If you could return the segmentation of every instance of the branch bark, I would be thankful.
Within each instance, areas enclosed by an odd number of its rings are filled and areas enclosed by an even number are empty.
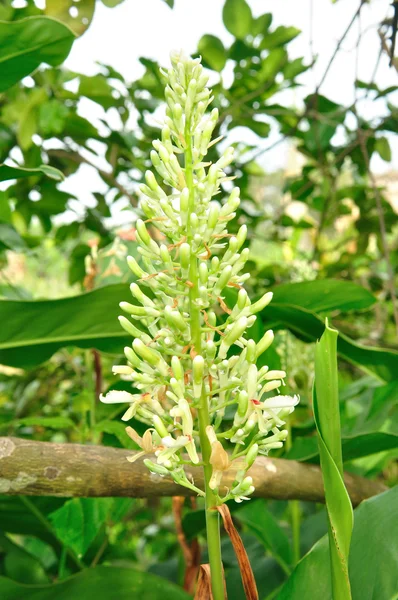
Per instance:
[[[127,449],[90,445],[50,443],[9,437],[0,437],[0,493],[12,495],[20,494],[38,496],[44,495],[66,497],[136,497],[192,495],[191,491],[177,485],[170,479],[151,474],[140,459],[132,464],[125,459],[133,453]],[[317,502],[324,502],[324,492],[320,468],[315,465],[288,460],[259,457],[250,470],[256,489],[254,496],[277,499],[298,499]],[[345,474],[345,480],[353,505],[359,504],[362,500],[382,492],[386,489],[382,483],[365,479],[351,474]],[[224,475],[223,484],[230,488],[239,465],[236,460],[233,467]],[[196,486],[203,487],[203,472],[201,468],[187,468],[194,478]]]

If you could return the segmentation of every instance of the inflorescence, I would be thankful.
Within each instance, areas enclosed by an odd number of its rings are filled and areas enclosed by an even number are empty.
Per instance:
[[[198,412],[205,401],[208,408],[209,422],[205,429],[211,449],[210,463],[212,467],[210,487],[221,501],[246,499],[254,490],[252,478],[247,473],[258,454],[267,455],[271,449],[281,448],[289,432],[283,428],[286,419],[298,402],[298,397],[280,395],[268,397],[283,384],[285,372],[256,367],[256,362],[273,341],[273,331],[266,331],[258,343],[244,336],[256,321],[256,314],[264,309],[272,299],[272,293],[267,293],[252,304],[242,284],[250,277],[244,268],[249,256],[249,248],[243,248],[248,231],[243,224],[235,235],[228,234],[228,222],[234,218],[240,202],[239,188],[235,187],[223,205],[213,199],[220,191],[220,185],[232,179],[223,171],[233,160],[234,150],[230,146],[215,163],[205,161],[207,150],[221,138],[211,139],[218,120],[218,109],[206,112],[212,98],[200,60],[175,52],[171,57],[172,68],[162,73],[166,80],[166,116],[160,139],[153,142],[151,156],[154,172],[146,171],[140,206],[147,220],[137,220],[136,231],[140,264],[132,256],[128,257],[128,265],[138,280],[130,285],[134,303],[123,302],[119,305],[129,317],[119,317],[122,328],[134,338],[131,346],[124,348],[127,365],[115,366],[113,370],[140,392],[111,391],[100,399],[106,403],[126,402],[130,405],[122,418],[126,422],[134,418],[150,426],[142,437],[130,426],[125,430],[143,451],[131,457],[131,462],[141,455],[147,456],[144,461],[151,472],[164,476],[170,476],[178,483],[204,495],[186,475],[184,465],[200,465]],[[242,458],[233,485],[222,497],[220,490],[223,474],[235,459]],[[221,427],[227,406],[235,409],[232,426],[227,430]],[[147,223],[158,230],[160,243],[156,242],[148,231]],[[220,440],[229,440],[235,449],[228,454]],[[228,308],[226,293],[235,300],[233,308]],[[158,179],[162,181],[169,193],[159,185]]]

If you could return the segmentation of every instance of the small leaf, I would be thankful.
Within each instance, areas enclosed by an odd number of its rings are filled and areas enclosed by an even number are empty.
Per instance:
[[[242,39],[250,33],[252,22],[252,15],[250,7],[245,0],[226,0],[223,9],[223,21],[227,30],[238,39]]]
[[[383,160],[387,162],[391,162],[392,154],[391,155],[391,150],[389,142],[387,138],[383,136],[384,137],[381,137],[376,139],[375,148],[376,151]]]
[[[220,39],[213,35],[206,34],[198,41],[198,51],[201,55],[204,61],[205,65],[214,70],[218,71],[222,71],[226,63],[227,57],[226,51]]]
[[[302,32],[294,26],[287,27],[283,26],[278,26],[274,31],[270,33],[265,35],[260,45],[260,49],[271,49],[276,47],[285,45],[291,41],[298,36]]]
[[[57,169],[48,165],[42,165],[39,167],[30,169],[28,168],[16,167],[5,164],[1,164],[0,167],[0,181],[5,181],[13,179],[18,179],[37,175],[44,174],[48,177],[57,181],[62,181],[64,177],[63,173]]]

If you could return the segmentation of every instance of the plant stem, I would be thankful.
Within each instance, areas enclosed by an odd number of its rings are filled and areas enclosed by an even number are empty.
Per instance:
[[[200,403],[198,408],[199,428],[199,433],[203,464],[205,485],[206,525],[207,542],[211,575],[211,585],[214,600],[224,600],[224,579],[221,555],[220,532],[219,513],[215,508],[217,504],[217,498],[209,486],[212,470],[210,463],[211,446],[206,434],[206,428],[210,423],[208,400],[205,389],[203,384]],[[189,279],[192,285],[189,291],[189,305],[191,336],[192,343],[196,352],[201,355],[201,333],[200,310],[197,304],[199,282],[198,273],[198,258],[192,254],[190,261]],[[186,184],[189,191],[189,206],[187,228],[187,241],[191,244],[193,236],[190,221],[190,214],[194,212],[195,202],[193,175],[192,142],[189,122],[186,123],[185,134],[186,147],[185,154],[185,170]]]

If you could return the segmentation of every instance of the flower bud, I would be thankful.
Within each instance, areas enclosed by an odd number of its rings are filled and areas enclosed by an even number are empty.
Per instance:
[[[272,343],[274,338],[274,335],[272,330],[268,330],[257,344],[256,349],[256,359],[267,350]]]
[[[219,350],[219,357],[223,360],[226,356],[227,352],[231,345],[232,345],[242,336],[245,331],[247,327],[247,317],[241,317],[232,327],[225,335],[222,339],[221,344]]]
[[[188,331],[188,324],[181,314],[178,310],[172,310],[171,306],[166,306],[164,312],[164,316],[168,324],[173,328],[183,333]]]
[[[257,457],[259,450],[259,446],[255,442],[250,448],[246,456],[246,468],[248,469],[252,466],[254,462]]]
[[[140,278],[146,275],[146,274],[141,268],[134,257],[129,255],[128,257],[127,255],[127,263],[132,272],[139,278]]]
[[[160,475],[162,477],[170,475],[168,469],[161,465],[157,464],[152,461],[148,459],[144,459],[144,461],[143,461],[145,465],[149,470],[151,472],[154,474]]]
[[[151,307],[145,306],[139,306],[126,302],[120,302],[119,307],[125,312],[134,316],[139,317],[156,317],[160,316],[160,312],[156,309]]]
[[[213,293],[215,296],[219,296],[226,285],[227,285],[230,280],[232,272],[232,268],[229,264],[223,270],[220,275],[213,289]]]

